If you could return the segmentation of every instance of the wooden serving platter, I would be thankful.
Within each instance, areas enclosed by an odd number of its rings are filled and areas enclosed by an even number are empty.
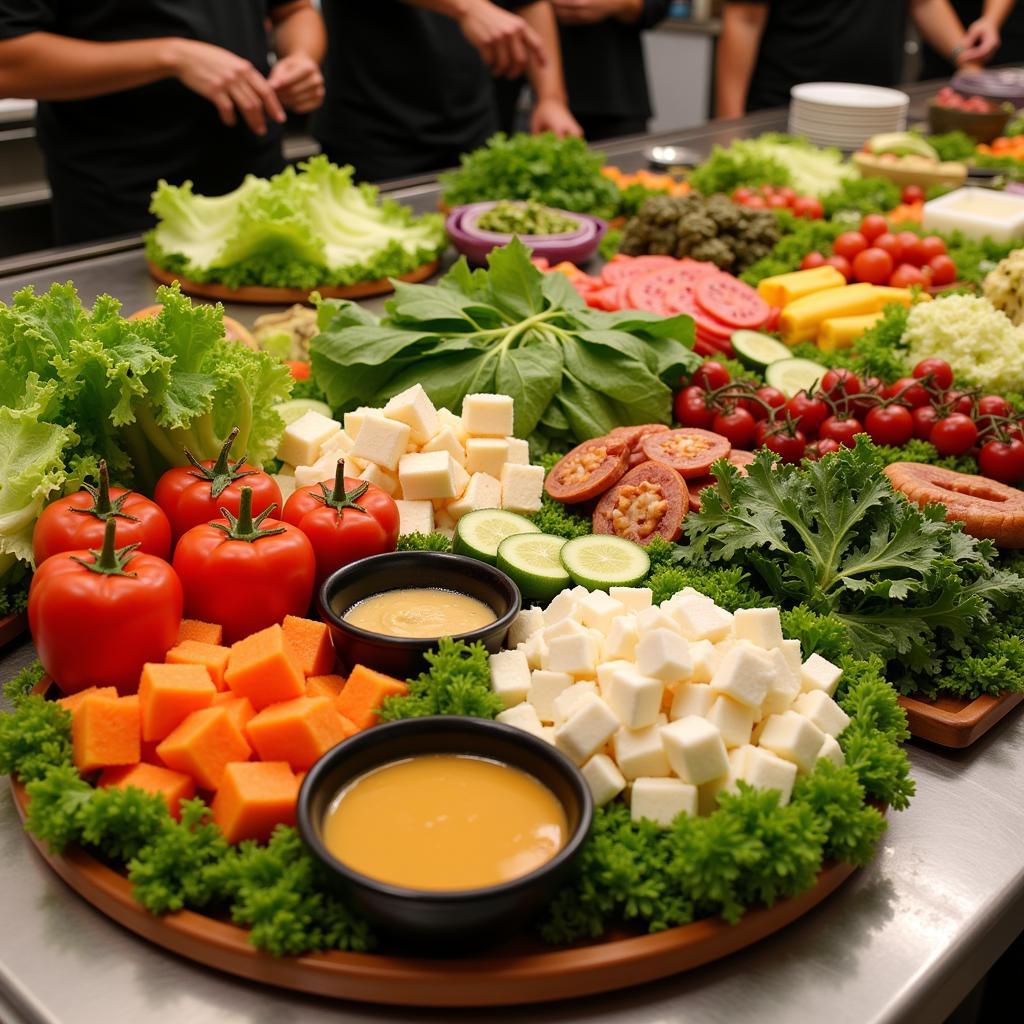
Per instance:
[[[185,293],[199,297],[226,302],[257,304],[284,304],[307,303],[312,292],[318,292],[326,298],[360,299],[388,293],[394,290],[389,279],[361,282],[347,286],[324,286],[307,289],[278,287],[246,286],[232,288],[213,282],[201,283],[182,277],[147,260],[148,271],[155,280],[163,284],[172,284],[177,282]],[[440,261],[435,260],[399,277],[402,282],[414,283],[424,281],[437,271]]]
[[[4,647],[22,635],[27,628],[28,622],[26,613],[16,613],[0,617],[0,648]]]
[[[943,697],[932,700],[924,700],[909,696],[899,696],[899,702],[907,714],[909,728],[913,736],[949,748],[961,749],[971,745],[987,732],[1024,699],[1024,693],[1007,693],[997,697],[983,696],[974,699]]]

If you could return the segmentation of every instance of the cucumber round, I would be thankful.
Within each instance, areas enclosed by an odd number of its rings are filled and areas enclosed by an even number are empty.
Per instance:
[[[313,399],[298,398],[288,400],[274,406],[274,410],[281,416],[287,426],[309,411],[317,412],[329,418],[333,418],[332,410],[326,403]]]
[[[827,371],[827,367],[811,360],[799,358],[787,358],[772,363],[765,369],[765,379],[767,384],[776,388],[789,398],[802,390],[812,393]]]
[[[465,514],[458,522],[453,541],[453,549],[456,554],[464,554],[495,565],[499,545],[507,537],[520,534],[541,533],[540,529],[526,518],[518,514],[498,509],[480,509]]]
[[[745,366],[751,369],[762,371],[771,364],[791,357],[790,348],[775,338],[762,332],[742,329],[733,332],[730,340],[736,356]]]
[[[589,590],[606,590],[611,586],[635,586],[646,576],[650,568],[650,559],[646,551],[639,545],[623,538],[606,535],[590,535],[567,541],[561,551],[561,561],[574,583],[584,586]]]
[[[570,578],[560,559],[560,552],[566,541],[562,538],[540,533],[528,533],[510,536],[500,542],[497,549],[496,566],[507,574],[519,588],[523,598],[541,602],[548,602],[569,585]]]

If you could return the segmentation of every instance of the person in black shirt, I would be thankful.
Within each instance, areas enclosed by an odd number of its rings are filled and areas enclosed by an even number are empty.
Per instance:
[[[951,53],[964,42],[964,28],[947,0],[769,0],[737,2],[726,0],[717,52],[716,95],[718,117],[737,117],[746,112],[788,104],[790,88],[800,82],[828,80],[895,86],[901,79],[906,14],[908,10],[923,35],[942,52]]]
[[[82,0],[0,0],[0,95],[39,99],[36,126],[52,190],[55,233],[59,245],[141,231],[154,221],[148,211],[150,194],[161,177],[175,184],[191,178],[198,193],[219,194],[235,188],[247,173],[272,174],[284,167],[279,133],[287,109],[300,113],[314,109],[323,99],[323,82],[319,66],[325,46],[322,20],[308,0]],[[277,63],[269,69],[267,21],[273,25]]]
[[[955,71],[978,71],[987,63],[995,65],[1024,63],[1024,6],[1014,0],[951,0],[953,7],[961,21],[967,27],[962,46],[951,61],[924,40],[922,48],[921,80],[950,77]]]

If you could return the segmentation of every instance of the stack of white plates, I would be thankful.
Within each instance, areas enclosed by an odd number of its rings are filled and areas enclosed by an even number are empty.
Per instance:
[[[805,136],[816,145],[834,146],[846,150],[859,150],[867,139],[876,134],[903,131],[906,127],[909,97],[901,91],[876,86],[847,83],[816,82],[800,84],[792,88],[789,115],[789,133]]]

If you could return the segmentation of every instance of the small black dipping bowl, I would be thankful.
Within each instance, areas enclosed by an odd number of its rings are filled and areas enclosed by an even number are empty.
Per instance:
[[[303,839],[335,879],[339,890],[375,927],[397,944],[455,951],[467,944],[500,941],[529,921],[552,896],[587,838],[594,807],[589,789],[579,770],[551,744],[519,729],[488,720],[454,716],[433,716],[396,721],[361,732],[331,749],[310,770],[302,784],[297,806],[298,826]],[[328,851],[322,840],[322,823],[332,801],[346,785],[375,768],[422,754],[472,754],[521,769],[546,785],[563,805],[568,823],[567,844],[549,861],[524,876],[489,887],[451,891],[430,891],[407,888],[375,880],[346,866]]]
[[[324,581],[319,594],[320,617],[328,624],[336,651],[349,668],[357,663],[401,679],[413,678],[427,666],[422,655],[436,647],[438,638],[414,638],[392,637],[365,630],[346,621],[343,616],[357,602],[387,591],[412,588],[432,588],[456,591],[477,599],[490,607],[496,616],[495,622],[455,637],[468,642],[481,641],[492,654],[499,651],[511,624],[520,610],[521,600],[518,588],[504,572],[488,564],[466,556],[434,552],[397,552],[364,558],[341,568]]]

